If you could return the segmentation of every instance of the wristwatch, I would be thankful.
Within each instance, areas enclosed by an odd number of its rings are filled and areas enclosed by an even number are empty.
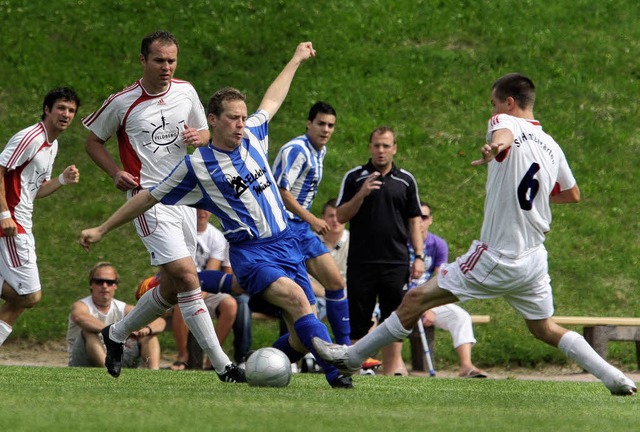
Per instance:
[[[425,259],[423,254],[415,254],[415,259],[420,259],[424,261],[424,259]]]

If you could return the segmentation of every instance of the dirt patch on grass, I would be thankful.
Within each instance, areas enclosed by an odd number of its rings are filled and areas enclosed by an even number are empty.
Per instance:
[[[0,366],[6,365],[19,366],[35,366],[66,367],[68,360],[65,341],[50,341],[43,343],[36,343],[18,340],[8,342],[0,348]],[[515,379],[561,381],[580,381],[591,382],[599,380],[592,375],[584,372],[577,366],[566,367],[552,366],[541,368],[532,369],[526,368],[492,368],[484,369],[490,379]],[[436,370],[436,378],[452,378],[457,377],[457,370],[453,369]],[[175,360],[175,352],[163,352],[161,367],[167,367]],[[633,381],[640,382],[640,371],[625,372]],[[411,372],[410,375],[416,377],[428,377],[428,373],[420,372]]]

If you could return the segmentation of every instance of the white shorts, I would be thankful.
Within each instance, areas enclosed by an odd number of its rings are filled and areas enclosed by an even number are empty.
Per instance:
[[[0,237],[0,277],[5,281],[20,295],[27,295],[41,290],[35,245],[33,234],[19,234],[15,236],[10,236]],[[0,295],[2,291],[2,282],[0,282]]]
[[[170,206],[159,203],[133,221],[137,232],[150,254],[151,265],[158,266],[187,257],[191,257],[195,260],[197,241],[197,224],[196,209],[180,205]],[[132,195],[130,190],[127,195]]]
[[[218,313],[217,315],[218,308],[223,300],[227,298],[231,298],[230,294],[222,293],[206,293],[208,294],[204,297],[204,301],[207,306],[210,315],[212,320],[218,319]]]
[[[96,366],[89,358],[86,351],[85,343],[85,339],[82,333],[81,333],[74,343],[69,356],[68,366],[73,367],[94,367]],[[140,357],[140,345],[138,339],[130,336],[124,343],[123,350],[122,365],[126,368],[134,368],[138,366],[138,361]],[[102,336],[99,337],[102,341]]]
[[[553,299],[547,264],[547,252],[543,244],[516,258],[507,257],[495,251],[490,250],[487,245],[475,240],[467,253],[459,258],[453,263],[443,265],[438,275],[438,286],[451,292],[463,302],[473,299],[485,299],[502,297],[521,315],[526,319],[533,320],[549,318],[554,314]]]
[[[434,326],[447,331],[452,335],[453,348],[457,348],[464,344],[475,344],[476,340],[474,336],[472,322],[471,318],[468,312],[459,306],[452,304],[440,306],[431,309],[435,316]]]

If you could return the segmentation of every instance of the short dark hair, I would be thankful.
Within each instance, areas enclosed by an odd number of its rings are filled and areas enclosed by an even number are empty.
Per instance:
[[[212,114],[218,116],[224,111],[223,102],[228,101],[237,100],[246,101],[246,95],[239,90],[235,88],[231,87],[226,87],[219,90],[212,95],[209,100],[207,106],[207,115]]]
[[[142,39],[141,46],[141,53],[146,60],[150,52],[150,47],[154,41],[159,41],[164,45],[170,45],[175,44],[177,49],[179,50],[179,45],[177,40],[173,34],[167,31],[162,30],[156,31],[149,34]]]
[[[504,101],[509,97],[513,97],[519,108],[524,109],[533,108],[536,96],[535,87],[531,79],[519,73],[510,73],[496,80],[492,86],[492,90],[499,101]]]
[[[117,270],[113,264],[109,262],[105,261],[101,261],[101,262],[96,263],[92,268],[89,273],[89,285],[91,285],[94,278],[95,274],[100,268],[109,267],[113,269],[116,275],[116,283],[120,282],[119,281],[119,275]]]
[[[308,115],[308,120],[313,121],[319,113],[325,114],[329,114],[337,117],[335,109],[331,105],[327,103],[322,101],[317,101],[311,108]]]
[[[50,112],[53,108],[53,106],[57,100],[61,100],[75,102],[76,106],[76,110],[78,110],[80,106],[80,100],[77,94],[71,89],[67,87],[60,87],[62,88],[57,88],[50,91],[46,94],[43,102],[41,119],[44,120],[46,116],[45,112],[45,108],[48,108]]]
[[[322,213],[324,216],[324,214],[328,208],[337,208],[337,199],[335,198],[331,198],[324,204],[322,209]]]
[[[394,130],[390,127],[386,126],[379,126],[374,129],[371,133],[369,137],[369,143],[371,143],[373,136],[377,134],[383,134],[388,132],[392,134],[393,138],[393,142],[395,145],[396,141],[396,134]]]

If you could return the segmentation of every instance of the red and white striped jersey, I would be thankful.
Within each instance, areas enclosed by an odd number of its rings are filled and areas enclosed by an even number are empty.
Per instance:
[[[50,180],[53,166],[58,149],[57,139],[49,144],[45,124],[40,122],[16,133],[8,142],[0,155],[0,164],[7,169],[4,179],[6,200],[13,218],[18,228],[18,233],[31,233],[32,227],[32,217],[34,202],[37,193],[44,182]]]
[[[144,89],[139,80],[132,85],[110,96],[103,104],[101,108],[83,119],[83,125],[93,132],[97,137],[105,141],[116,133],[118,139],[120,159],[125,171],[139,178],[141,187],[145,189],[152,187],[165,178],[187,153],[186,146],[183,142],[181,134],[184,130],[185,124],[198,130],[203,130],[208,128],[205,112],[196,91],[190,83],[180,80],[172,79],[168,90],[160,94],[150,95]]]
[[[510,257],[516,257],[543,243],[551,223],[550,196],[556,187],[560,192],[571,188],[577,184],[562,150],[552,137],[544,132],[539,122],[534,120],[528,120],[504,114],[492,116],[488,123],[487,142],[490,143],[493,132],[500,129],[507,129],[512,132],[514,139],[511,147],[501,153],[488,164],[488,175],[481,241],[493,249]]]

